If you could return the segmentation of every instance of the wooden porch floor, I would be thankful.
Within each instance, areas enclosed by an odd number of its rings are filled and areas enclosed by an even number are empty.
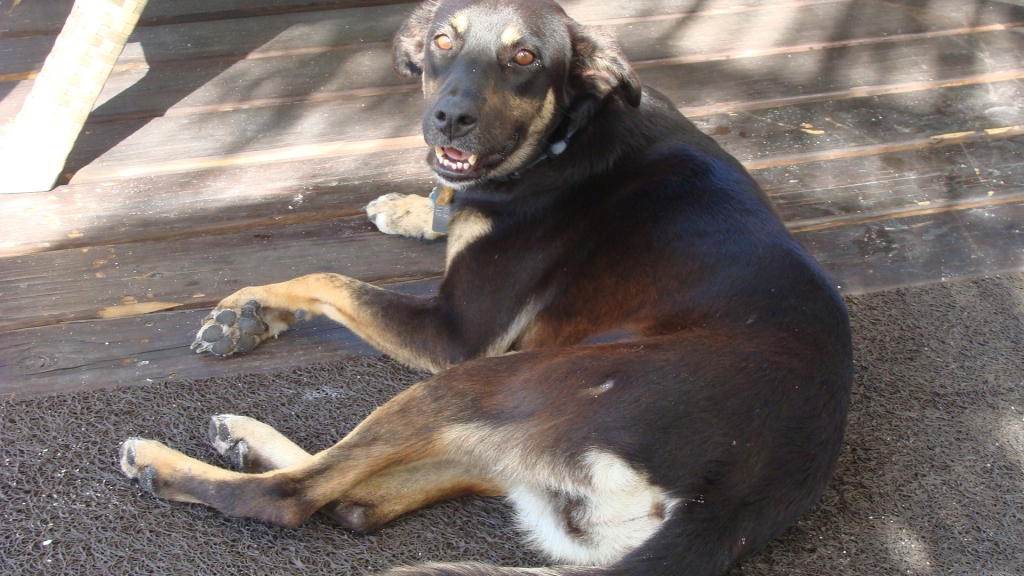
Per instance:
[[[389,39],[413,4],[384,0],[199,0],[191,2],[152,0],[69,159],[64,183],[49,193],[0,196],[0,395],[23,395],[274,369],[370,351],[346,331],[327,322],[308,323],[246,356],[223,360],[193,355],[188,348],[200,320],[218,300],[244,285],[279,281],[313,271],[332,271],[421,293],[431,290],[442,270],[444,246],[388,237],[375,231],[360,211],[368,201],[386,192],[426,193],[431,187],[419,134],[422,101],[418,86],[391,73]],[[745,163],[770,194],[790,227],[848,294],[1024,267],[1024,2],[1013,0],[564,0],[568,12],[578,20],[611,26],[645,83],[665,92],[691,118]],[[71,0],[0,2],[0,137],[14,118],[71,5]]]

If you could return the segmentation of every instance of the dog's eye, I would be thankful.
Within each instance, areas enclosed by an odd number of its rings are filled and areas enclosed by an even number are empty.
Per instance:
[[[434,38],[434,42],[437,47],[445,51],[449,50],[453,47],[453,43],[450,37],[444,34],[440,34]]]
[[[535,55],[531,52],[527,50],[519,50],[515,55],[513,59],[515,63],[521,66],[525,66],[529,65],[535,61]]]

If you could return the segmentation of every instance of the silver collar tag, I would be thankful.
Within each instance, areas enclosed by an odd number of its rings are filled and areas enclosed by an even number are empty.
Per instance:
[[[433,210],[432,230],[436,233],[447,234],[449,228],[449,224],[452,217],[452,211],[453,207],[451,203],[440,206],[437,202],[440,187],[434,187],[429,196]]]

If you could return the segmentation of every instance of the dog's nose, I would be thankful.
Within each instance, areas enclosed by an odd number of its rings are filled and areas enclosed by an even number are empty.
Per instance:
[[[439,102],[433,113],[433,120],[436,128],[450,139],[454,139],[467,134],[473,130],[477,122],[478,114],[474,106],[466,102],[451,98],[447,98]]]

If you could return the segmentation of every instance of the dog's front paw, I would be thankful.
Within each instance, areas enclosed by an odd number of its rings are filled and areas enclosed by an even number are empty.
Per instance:
[[[208,351],[218,356],[227,356],[237,353],[246,353],[255,348],[268,334],[270,328],[260,315],[260,304],[256,301],[248,301],[237,310],[229,307],[219,306],[213,310],[198,333],[191,347],[199,353]]]
[[[432,230],[433,216],[433,208],[429,198],[422,196],[393,193],[382,196],[368,204],[365,209],[370,221],[374,223],[380,231],[389,234],[428,240],[434,240],[444,235]]]

